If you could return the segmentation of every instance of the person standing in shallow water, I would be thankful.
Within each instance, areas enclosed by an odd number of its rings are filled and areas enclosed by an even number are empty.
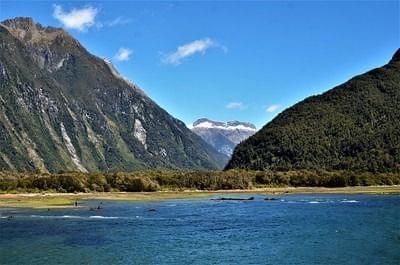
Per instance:
[[[76,200],[74,204],[75,206],[76,208],[78,206],[78,202]]]

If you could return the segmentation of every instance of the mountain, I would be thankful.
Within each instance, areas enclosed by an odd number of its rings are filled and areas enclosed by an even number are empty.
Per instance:
[[[208,143],[221,153],[229,157],[232,153],[235,146],[252,135],[256,132],[256,128],[253,124],[245,122],[234,121],[230,121],[226,123],[214,121],[204,118],[196,120],[191,127],[192,131],[201,137]]]
[[[69,170],[98,171],[134,170],[152,168],[185,169],[213,169],[222,168],[226,159],[178,120],[170,115],[147,96],[139,87],[123,78],[110,63],[91,54],[76,40],[62,29],[42,26],[33,22],[31,18],[17,18],[2,21],[0,27],[0,170],[16,170],[23,171],[40,170],[53,172]]]
[[[323,94],[310,97],[279,114],[276,118],[266,125],[252,137],[237,146],[229,163],[226,168],[243,168],[261,170],[267,169],[278,170],[308,169],[343,170],[358,170],[376,172],[396,171],[400,169],[400,48],[388,64],[353,78],[347,82],[332,89]]]

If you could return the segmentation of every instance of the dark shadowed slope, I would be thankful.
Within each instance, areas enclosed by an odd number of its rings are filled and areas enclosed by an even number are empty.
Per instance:
[[[46,27],[36,24],[29,18],[17,18],[1,22],[0,28],[0,170],[32,170],[36,169],[52,171],[67,170],[95,171],[130,170],[150,168],[201,169],[212,169],[224,167],[224,157],[193,133],[180,121],[174,118],[147,97],[141,89],[118,74],[110,63],[88,53],[81,44],[61,29]]]
[[[244,142],[237,146],[226,168],[269,169],[287,170],[296,169],[343,169],[377,171],[391,171],[400,169],[400,50],[398,50],[388,64],[384,66],[355,77],[347,82],[321,95],[310,97],[279,114],[276,118],[265,126],[261,130]]]

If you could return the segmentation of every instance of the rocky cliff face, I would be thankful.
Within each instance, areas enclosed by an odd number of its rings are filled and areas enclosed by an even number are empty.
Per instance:
[[[214,121],[207,119],[203,118],[195,121],[191,127],[191,130],[201,137],[221,153],[229,157],[232,153],[235,146],[252,135],[256,132],[256,127],[251,123],[235,121],[231,121],[226,123]]]
[[[47,27],[36,24],[29,18],[18,18],[4,21],[0,25],[0,170],[31,170],[38,169],[46,171],[74,170],[87,171],[131,170],[151,168],[196,169],[214,169],[222,167],[227,160],[187,128],[183,123],[170,115],[149,98],[139,87],[121,77],[111,64],[88,53],[81,44],[62,29]]]
[[[261,170],[267,169],[278,170],[307,169],[344,170],[353,170],[379,172],[396,171],[400,170],[400,50],[398,50],[388,64],[384,66],[355,77],[343,84],[328,91],[321,95],[310,97],[279,114],[276,118],[247,140],[237,146],[227,168],[241,168]]]

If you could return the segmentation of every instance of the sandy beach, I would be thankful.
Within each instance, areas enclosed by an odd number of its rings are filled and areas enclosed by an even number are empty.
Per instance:
[[[93,193],[32,193],[0,194],[0,207],[46,208],[54,208],[75,207],[75,202],[82,200],[116,200],[137,202],[144,201],[155,201],[177,199],[191,199],[215,196],[222,195],[248,194],[264,194],[267,196],[277,196],[285,194],[320,193],[332,194],[336,193],[349,194],[387,194],[400,193],[400,186],[359,186],[355,187],[330,188],[318,187],[296,187],[268,188],[258,188],[247,190],[228,190],[206,191],[195,190],[175,191],[143,192],[115,192]]]

